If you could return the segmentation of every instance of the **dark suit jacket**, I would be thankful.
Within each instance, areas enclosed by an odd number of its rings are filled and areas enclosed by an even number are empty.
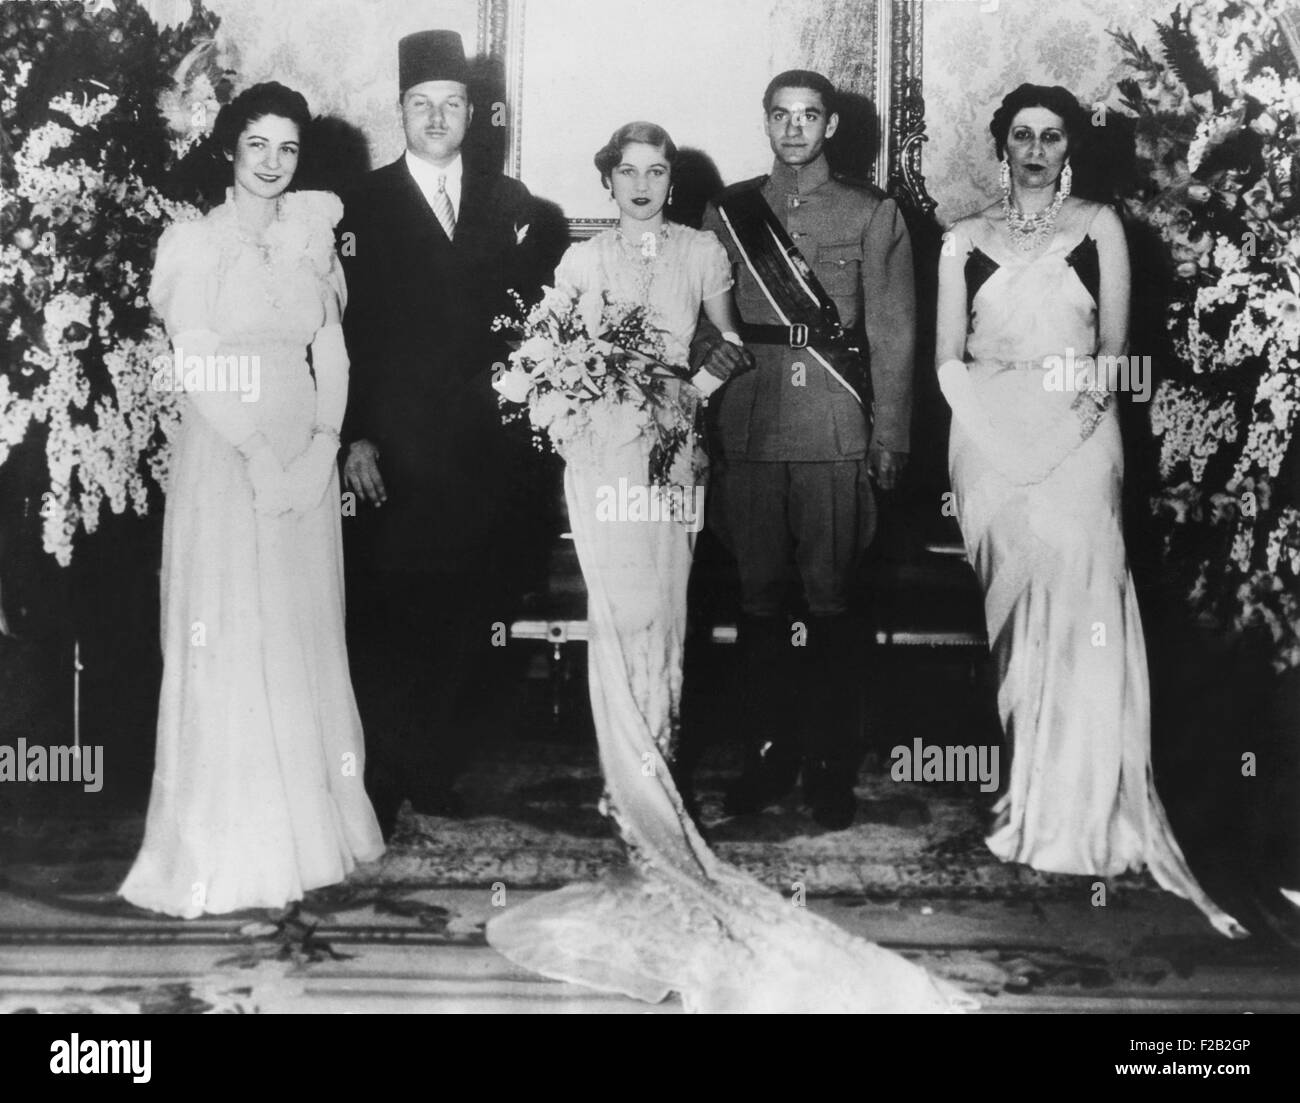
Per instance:
[[[507,292],[513,288],[530,300],[549,273],[535,234],[535,202],[520,181],[465,164],[460,210],[453,241],[449,241],[402,159],[371,173],[347,199],[338,242],[350,295],[343,322],[351,364],[348,411],[344,427],[344,445],[361,438],[375,442],[389,498],[381,509],[362,508],[372,569],[455,572],[481,566],[511,505],[512,461],[518,463],[490,385],[494,364],[504,364],[508,349],[491,327],[495,316],[514,309]]]

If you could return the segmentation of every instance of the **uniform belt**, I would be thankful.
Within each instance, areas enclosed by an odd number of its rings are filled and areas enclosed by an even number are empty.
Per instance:
[[[778,345],[800,350],[810,344],[835,346],[844,342],[845,334],[838,328],[834,331],[800,323],[788,325],[741,323],[738,336],[747,343]]]

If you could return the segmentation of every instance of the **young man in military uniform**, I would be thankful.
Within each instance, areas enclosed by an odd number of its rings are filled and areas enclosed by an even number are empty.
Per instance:
[[[715,232],[732,256],[743,340],[757,361],[757,370],[737,373],[715,400],[711,525],[736,557],[741,584],[740,693],[735,715],[749,747],[744,773],[728,792],[726,809],[731,815],[756,811],[790,792],[802,766],[804,796],[817,822],[837,830],[853,820],[860,719],[859,634],[849,608],[852,574],[874,533],[876,515],[871,483],[892,490],[906,463],[909,446],[914,346],[914,287],[910,239],[897,205],[876,188],[832,174],[823,148],[838,126],[833,85],[819,73],[797,70],[776,76],[764,95],[765,126],[775,158],[772,174],[728,188],[709,205],[702,227]],[[795,325],[772,281],[780,262],[803,274],[798,254],[790,262],[764,244],[784,240],[777,223],[816,279],[789,284],[820,283],[822,309],[812,326]],[[715,360],[718,375],[741,367],[739,349],[703,323],[692,352],[696,364]],[[747,244],[728,208],[743,199],[752,211],[760,194],[768,224]],[[808,617],[789,620],[788,583],[799,579]],[[856,359],[863,368],[857,382],[843,365]]]

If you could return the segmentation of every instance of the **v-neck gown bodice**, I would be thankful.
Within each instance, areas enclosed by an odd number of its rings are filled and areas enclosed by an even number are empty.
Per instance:
[[[968,369],[973,388],[1000,441],[1024,455],[1064,456],[1043,480],[1022,486],[1007,479],[955,417],[950,438],[950,474],[966,549],[983,589],[988,632],[999,678],[998,708],[1012,757],[1009,784],[997,806],[998,822],[986,842],[998,857],[1046,871],[1107,876],[1147,867],[1159,884],[1196,904],[1224,934],[1240,928],[1206,896],[1188,868],[1155,789],[1150,754],[1150,702],[1144,637],[1121,529],[1122,445],[1114,401],[1089,435],[1071,409],[1078,392],[1050,387],[1045,359],[1096,354],[1098,275],[1094,240],[1060,235],[1035,256],[1014,255],[990,242],[979,242],[965,261],[969,302]]]

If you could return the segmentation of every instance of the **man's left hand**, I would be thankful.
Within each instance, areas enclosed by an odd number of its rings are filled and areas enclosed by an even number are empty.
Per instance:
[[[883,491],[891,491],[896,488],[908,463],[909,454],[905,452],[887,450],[873,446],[869,450],[867,458],[869,478]]]
[[[732,376],[755,368],[755,362],[752,352],[742,346],[734,344],[711,331],[697,339],[691,350],[691,368],[702,369],[724,382]]]

